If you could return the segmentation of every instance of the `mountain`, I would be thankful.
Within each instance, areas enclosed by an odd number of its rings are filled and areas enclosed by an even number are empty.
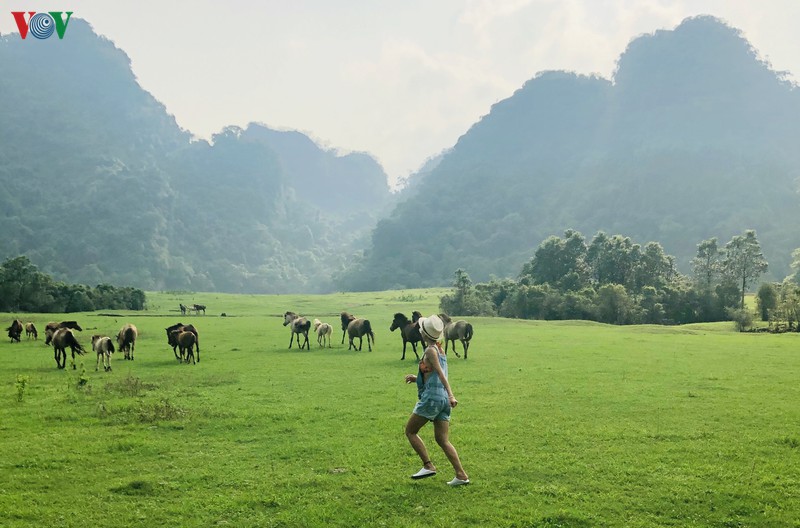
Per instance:
[[[96,33],[86,21],[72,18],[64,39],[22,40],[15,34],[0,37],[0,111],[4,117],[0,138],[0,259],[26,255],[43,271],[59,279],[90,284],[111,283],[149,289],[185,289],[268,293],[331,290],[331,273],[343,270],[351,255],[363,245],[382,208],[391,198],[385,172],[371,156],[361,153],[343,155],[323,149],[299,132],[277,132],[253,123],[246,128],[228,127],[208,141],[195,141],[152,95],[139,86],[124,52]]]
[[[791,224],[800,211],[797,181],[800,153],[795,144],[800,134],[800,91],[780,73],[773,71],[739,31],[708,15],[686,19],[673,30],[663,30],[634,39],[619,58],[613,80],[560,71],[541,72],[471,127],[418,186],[415,197],[399,204],[376,228],[361,263],[341,279],[341,288],[370,290],[447,284],[458,267],[466,270],[474,280],[517,275],[542,240],[572,227],[590,237],[599,230],[631,236],[636,242],[658,241],[686,273],[700,241],[716,236],[723,243],[746,229],[755,229],[775,279],[787,275],[791,251],[800,246],[800,236]]]

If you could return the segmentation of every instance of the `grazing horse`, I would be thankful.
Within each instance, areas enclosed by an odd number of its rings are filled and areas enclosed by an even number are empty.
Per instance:
[[[341,344],[344,344],[345,337],[349,323],[357,318],[354,316],[345,311],[346,312],[341,312],[340,316],[343,333]]]
[[[115,352],[114,346],[112,341],[108,336],[95,335],[91,336],[92,348],[97,354],[96,369],[97,372],[101,363],[103,364],[104,370],[105,372],[111,371],[110,359],[112,354]]]
[[[34,340],[38,339],[38,332],[33,322],[30,322],[25,325],[26,338],[30,339],[32,335]]]
[[[182,315],[186,315],[187,309],[187,307],[181,303],[179,303],[179,305],[180,311]]]
[[[20,337],[24,327],[21,320],[16,319],[12,321],[12,325],[7,328],[8,335],[12,343],[15,341],[20,343]]]
[[[194,304],[193,305],[191,309],[195,311],[196,315],[197,313],[198,315],[201,310],[205,316],[206,310],[206,305]]]
[[[180,357],[185,358],[185,362],[188,364],[191,357],[191,363],[195,365],[195,356],[194,349],[197,342],[197,336],[191,331],[184,330],[177,334],[177,340],[180,351]],[[197,348],[197,362],[200,362],[199,349]]]
[[[448,343],[452,341],[453,350],[457,357],[460,357],[456,350],[456,346],[455,341],[458,340],[462,343],[464,354],[464,359],[467,359],[467,355],[470,342],[473,336],[473,328],[471,324],[463,320],[458,320],[458,321],[446,323],[444,328],[445,348],[445,354],[447,351]]]
[[[79,324],[75,321],[63,321],[61,322],[49,322],[45,327],[45,345],[50,345],[54,334],[58,329],[63,328],[67,328],[82,331],[82,329]]]
[[[361,351],[363,340],[363,336],[366,335],[368,340],[368,345],[369,351],[372,351],[371,344],[375,343],[375,337],[368,319],[354,319],[348,324],[347,331],[349,338],[349,346],[348,350],[355,348],[354,342],[354,338],[359,337],[359,345],[357,350]]]
[[[308,333],[312,324],[307,318],[302,317],[291,311],[287,311],[284,316],[284,321],[283,326],[290,325],[291,335],[289,348],[291,350],[295,335],[297,333],[297,341],[301,351],[305,346],[310,351],[310,346],[308,337]],[[300,346],[300,335],[305,336],[305,342]]]
[[[416,349],[417,343],[422,340],[418,325],[415,322],[409,321],[405,314],[401,313],[395,313],[392,325],[390,327],[390,332],[400,328],[400,332],[403,342],[403,352],[401,360],[405,360],[406,349],[407,343],[411,343],[413,351],[418,361],[420,359]]]
[[[75,358],[75,353],[82,355],[86,352],[77,341],[71,329],[67,328],[59,328],[52,334],[52,342],[54,349],[54,356],[58,369],[64,369],[66,361],[66,347],[71,347],[72,359],[71,363],[74,370],[76,369]]]
[[[182,331],[187,331],[193,333],[195,336],[195,343],[199,361],[199,336],[196,328],[192,325],[184,325],[180,322],[165,329],[168,340],[168,344],[172,347],[176,358],[180,362],[183,358],[179,355],[177,350],[179,346],[178,337]]]
[[[319,321],[319,319],[314,319],[313,326],[314,330],[317,334],[318,343],[321,347],[325,348],[325,341],[327,337],[328,348],[331,348],[331,343],[332,327],[330,324]]]
[[[138,336],[138,330],[135,325],[128,323],[123,326],[120,330],[117,337],[118,347],[123,354],[124,359],[134,361],[134,356],[135,342]]]

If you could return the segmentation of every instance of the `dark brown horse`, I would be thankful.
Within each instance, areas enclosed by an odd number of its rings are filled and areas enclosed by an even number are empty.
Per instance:
[[[182,361],[182,357],[177,352],[179,346],[178,337],[182,331],[187,331],[193,333],[195,336],[195,345],[197,350],[198,360],[199,362],[199,336],[196,328],[192,325],[185,325],[180,322],[165,329],[168,340],[168,344],[173,348],[174,355],[179,362]]]
[[[366,335],[368,340],[368,345],[369,351],[372,351],[371,345],[375,343],[375,337],[371,327],[370,321],[366,319],[354,319],[348,324],[347,331],[349,338],[349,346],[348,350],[355,348],[354,342],[354,338],[359,338],[359,345],[357,350],[361,350],[363,342],[363,336]]]
[[[121,328],[117,336],[118,348],[123,354],[124,359],[134,361],[134,355],[135,343],[138,336],[138,330],[135,325],[128,323]]]
[[[196,315],[197,313],[198,315],[201,310],[205,316],[206,311],[206,307],[205,305],[197,304],[193,304],[191,308],[191,310],[195,311]]]
[[[311,327],[311,323],[308,319],[293,312],[287,311],[284,316],[284,321],[283,326],[290,325],[291,335],[289,348],[291,350],[295,335],[297,333],[297,341],[301,350],[305,347],[310,351],[310,345],[308,337],[308,334]],[[305,340],[303,344],[300,344],[300,335],[304,336]]]
[[[63,328],[67,328],[82,331],[82,329],[79,324],[75,321],[63,321],[61,322],[49,322],[45,327],[45,345],[50,345],[54,334],[58,329]]]
[[[410,321],[403,313],[395,313],[392,325],[390,327],[390,332],[400,328],[400,332],[403,342],[403,351],[401,360],[405,360],[406,349],[407,343],[411,343],[413,351],[418,361],[420,359],[416,349],[417,344],[422,340],[418,325],[414,322]]]
[[[67,328],[59,328],[52,334],[52,342],[54,349],[54,356],[58,369],[64,369],[66,361],[66,348],[70,346],[72,354],[72,360],[71,362],[73,369],[76,369],[75,358],[75,353],[82,355],[86,352],[77,341],[71,329]]]
[[[12,321],[12,323],[7,329],[8,335],[12,343],[15,341],[20,343],[20,337],[24,327],[22,321],[18,319],[16,319]]]
[[[350,322],[356,319],[354,316],[345,311],[346,312],[341,312],[340,317],[343,334],[341,344],[344,344],[345,336],[346,335],[348,326]]]

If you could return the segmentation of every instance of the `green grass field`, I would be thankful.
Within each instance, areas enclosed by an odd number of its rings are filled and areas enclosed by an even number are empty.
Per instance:
[[[334,526],[681,527],[800,527],[800,334],[737,334],[729,324],[617,327],[585,322],[551,322],[471,318],[476,331],[467,362],[449,355],[451,384],[460,403],[453,415],[451,435],[473,484],[452,490],[445,484],[453,475],[428,426],[421,432],[440,471],[436,477],[414,482],[408,476],[421,467],[402,431],[416,399],[415,387],[403,384],[403,374],[416,372],[414,356],[401,362],[401,337],[388,331],[394,311],[434,313],[442,289],[355,294],[263,296],[151,293],[144,313],[46,315],[0,314],[4,329],[16,315],[42,329],[49,320],[77,319],[84,328],[78,339],[88,347],[92,333],[115,334],[125,321],[137,324],[140,334],[133,363],[114,355],[111,372],[95,372],[95,356],[82,356],[76,370],[56,370],[52,349],[32,340],[11,344],[3,333],[0,356],[0,526],[197,526]],[[289,332],[281,323],[286,309],[335,324],[333,349],[288,350]],[[178,321],[195,323],[200,332],[201,362],[195,366],[176,363],[163,329]],[[337,316],[342,309],[371,320],[376,331],[376,349],[355,352],[342,345]],[[207,304],[208,315],[180,317],[178,302]]]

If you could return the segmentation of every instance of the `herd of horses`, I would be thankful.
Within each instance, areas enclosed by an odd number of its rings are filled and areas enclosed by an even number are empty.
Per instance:
[[[68,347],[71,352],[71,368],[76,369],[75,355],[83,355],[87,352],[80,343],[73,331],[83,331],[82,327],[75,321],[49,322],[45,327],[45,345],[52,345],[54,349],[54,358],[58,369],[65,369]],[[102,366],[105,372],[111,371],[110,357],[116,350],[121,351],[125,360],[134,360],[135,344],[138,337],[138,330],[135,325],[126,322],[119,331],[116,337],[116,347],[110,337],[103,335],[91,335],[92,350],[97,354],[96,371]],[[180,362],[195,364],[200,361],[200,353],[197,329],[192,325],[178,323],[166,328],[168,344],[172,347],[176,358]],[[19,342],[23,327],[29,339],[38,339],[38,333],[33,322],[23,325],[21,320],[15,319],[7,329],[8,335],[12,342]]]
[[[350,339],[348,350],[355,349],[361,351],[363,342],[363,336],[367,337],[369,351],[372,351],[372,346],[375,342],[375,338],[370,321],[366,319],[358,318],[347,312],[342,312],[340,316],[342,332],[342,345],[346,336]],[[404,313],[395,313],[390,329],[393,333],[398,328],[403,342],[402,359],[404,361],[409,342],[418,361],[420,359],[416,345],[422,341],[419,329],[418,321],[422,316],[419,311],[413,311],[411,320]],[[461,357],[456,350],[456,341],[461,341],[464,356],[466,360],[470,343],[473,336],[473,328],[471,324],[464,320],[453,321],[448,314],[438,314],[445,324],[443,335],[446,353],[450,342],[457,357]],[[298,345],[301,349],[305,348],[310,350],[308,335],[312,327],[312,322],[305,317],[288,310],[284,315],[283,326],[289,326],[291,332],[289,348],[291,349],[296,335]],[[330,337],[332,333],[332,326],[314,318],[313,327],[320,347],[325,347],[326,338],[330,349]],[[357,337],[359,341],[357,348],[354,341]],[[301,336],[304,340],[301,344]]]

